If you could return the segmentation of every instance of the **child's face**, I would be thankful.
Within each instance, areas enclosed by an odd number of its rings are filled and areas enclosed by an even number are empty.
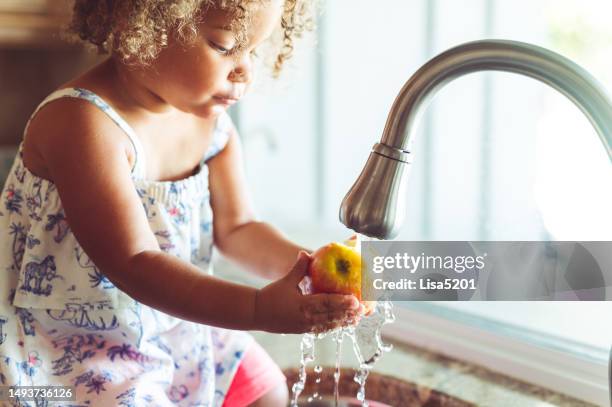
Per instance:
[[[236,43],[235,34],[228,29],[232,20],[227,12],[212,8],[205,12],[196,43],[187,47],[171,41],[168,47],[163,50],[153,64],[147,76],[150,88],[166,102],[178,109],[202,117],[212,117],[222,112],[241,98],[244,94],[253,77],[253,51],[268,38],[279,23],[282,10],[282,0],[269,0],[254,11],[252,21],[249,25],[247,44],[236,52],[234,48]]]

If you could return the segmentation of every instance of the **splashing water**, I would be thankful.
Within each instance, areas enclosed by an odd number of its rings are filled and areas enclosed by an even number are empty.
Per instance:
[[[368,404],[365,398],[365,384],[370,371],[383,354],[392,350],[392,345],[382,343],[381,332],[383,324],[394,322],[395,317],[392,311],[392,302],[385,300],[377,302],[376,310],[370,317],[363,319],[359,326],[356,328],[353,337],[353,350],[359,362],[359,369],[354,378],[355,382],[359,384],[360,388],[357,394],[357,399],[362,402],[362,406],[366,407]]]
[[[306,381],[307,374],[306,371],[306,367],[308,363],[314,361],[315,357],[314,346],[315,334],[307,333],[302,337],[301,348],[301,356],[299,376],[297,382],[293,384],[292,389],[293,398],[291,406],[297,406],[297,400],[304,388]]]
[[[298,380],[292,387],[292,407],[298,407],[298,399],[305,387],[307,375],[306,366],[315,359],[315,341],[332,334],[332,339],[336,344],[336,355],[334,377],[334,397],[335,405],[338,406],[339,398],[339,387],[341,356],[342,345],[344,336],[348,336],[351,340],[354,353],[359,363],[359,367],[354,377],[354,381],[360,385],[356,398],[362,403],[362,407],[368,406],[365,394],[365,387],[368,376],[374,365],[383,354],[392,350],[392,345],[383,343],[381,333],[383,325],[395,321],[392,303],[387,298],[383,297],[377,301],[372,315],[362,317],[358,325],[339,328],[324,333],[314,334],[310,333],[304,334],[301,344],[301,360]],[[324,369],[319,365],[315,365],[314,372],[318,377],[314,380],[317,384],[321,382],[320,372]],[[321,398],[318,392],[305,399],[308,403]],[[305,285],[299,284],[304,293],[309,293],[309,281],[304,281]],[[363,236],[358,236],[358,247],[359,251],[361,241],[371,239]]]

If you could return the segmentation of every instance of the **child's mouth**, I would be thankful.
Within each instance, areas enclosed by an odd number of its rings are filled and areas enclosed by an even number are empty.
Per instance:
[[[219,104],[227,106],[230,106],[234,104],[240,100],[237,98],[221,96],[213,96],[213,99]]]

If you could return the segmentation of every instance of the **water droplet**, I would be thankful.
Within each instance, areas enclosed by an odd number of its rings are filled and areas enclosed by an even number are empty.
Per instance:
[[[323,369],[321,365],[317,365],[316,367],[315,365],[314,372],[319,373],[321,373]]]

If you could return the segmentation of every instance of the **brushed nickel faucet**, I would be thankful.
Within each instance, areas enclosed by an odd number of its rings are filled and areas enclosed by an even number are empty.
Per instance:
[[[568,59],[551,51],[531,44],[504,40],[483,40],[463,44],[448,50],[432,59],[416,72],[403,86],[392,107],[380,142],[375,144],[362,172],[343,200],[340,209],[340,221],[349,228],[364,235],[381,239],[391,239],[396,236],[402,225],[406,210],[406,182],[412,159],[411,147],[419,118],[430,99],[447,83],[466,74],[482,71],[503,71],[516,73],[532,77],[553,87],[573,101],[587,117],[596,130],[610,159],[612,160],[612,102],[603,87],[587,71]]]

